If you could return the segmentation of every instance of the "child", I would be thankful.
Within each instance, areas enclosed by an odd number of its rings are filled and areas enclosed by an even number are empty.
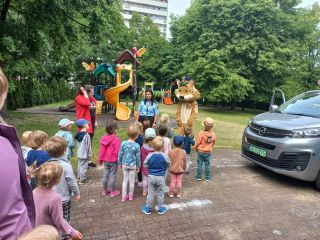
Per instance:
[[[26,160],[26,162],[29,168],[27,169],[28,173],[31,177],[30,182],[32,189],[35,189],[37,185],[36,178],[31,173],[33,168],[38,167],[42,164],[51,159],[51,157],[45,150],[41,150],[48,137],[47,133],[44,132],[39,130],[33,131],[35,132],[30,133],[28,138],[29,144],[32,149],[28,152]]]
[[[144,133],[146,129],[150,128],[151,126],[150,120],[146,119],[142,122],[143,128],[143,133]]]
[[[169,115],[165,113],[164,114],[160,114],[162,115],[160,116],[156,131],[157,131],[158,135],[159,133],[161,124],[162,125],[163,125],[167,126],[167,130],[166,137],[170,137],[169,138],[173,137],[174,133],[173,129],[170,127],[169,126]]]
[[[122,203],[128,200],[132,201],[133,197],[135,178],[135,173],[138,173],[141,165],[140,150],[140,146],[135,141],[139,134],[139,130],[137,126],[133,124],[130,124],[127,129],[127,133],[129,138],[127,141],[123,141],[121,145],[119,154],[118,158],[118,162],[119,168],[123,168],[123,173],[122,196]],[[127,187],[129,183],[129,194],[127,194]]]
[[[60,196],[53,189],[54,186],[58,184],[63,173],[63,169],[59,163],[55,162],[47,162],[34,170],[38,184],[38,186],[33,192],[34,203],[36,207],[36,217],[35,226],[39,226],[45,224],[53,226],[61,233],[65,233],[73,237],[71,239],[82,239],[82,234],[76,230],[72,228],[69,224],[63,217],[62,202]]]
[[[28,166],[26,162],[27,158],[27,156],[29,152],[32,148],[30,146],[30,136],[32,132],[33,131],[26,131],[22,134],[21,138],[21,142],[22,142],[21,148],[23,156],[23,158],[25,162],[26,172],[26,176],[29,184],[31,184],[31,176],[28,170]]]
[[[210,181],[211,179],[211,153],[213,146],[216,142],[216,138],[215,134],[211,129],[213,128],[214,124],[213,119],[209,118],[209,117],[202,121],[203,130],[200,131],[197,136],[196,139],[194,147],[195,151],[198,152],[197,161],[197,172],[196,177],[195,175],[196,180],[201,181],[202,164],[204,163],[205,167],[205,181]]]
[[[171,142],[169,138],[167,137],[166,136],[168,128],[166,125],[160,125],[159,129],[158,127],[159,135],[163,138],[164,142],[163,152],[167,154],[168,156],[170,149],[171,151]]]
[[[175,136],[173,140],[173,141],[175,148],[169,152],[170,166],[169,170],[171,179],[169,196],[170,198],[174,197],[175,186],[176,188],[177,186],[177,198],[180,198],[182,194],[182,176],[186,169],[186,152],[181,147],[183,144],[184,137],[180,136]]]
[[[184,134],[185,134],[182,148],[186,151],[187,157],[187,165],[185,174],[187,174],[187,176],[190,172],[190,161],[191,145],[193,146],[195,143],[193,139],[193,137],[191,137],[192,129],[190,127],[186,127],[184,130]]]
[[[47,225],[42,225],[40,226],[35,228],[31,231],[26,233],[19,237],[18,236],[18,240],[36,240],[34,239],[43,240],[60,240],[60,237],[58,231],[53,226]]]
[[[75,144],[73,140],[73,136],[71,132],[72,123],[73,124],[75,123],[66,118],[59,120],[59,125],[61,130],[60,130],[54,135],[64,138],[67,142],[67,150],[66,154],[68,161],[73,155],[73,149],[75,148]]]
[[[143,180],[143,196],[147,196],[148,186],[148,169],[143,166],[143,164],[148,154],[154,152],[154,148],[152,146],[152,140],[156,137],[156,133],[154,129],[153,128],[150,128],[146,129],[144,137],[144,142],[141,148],[141,169]]]
[[[99,165],[103,164],[104,168],[102,183],[102,195],[108,195],[109,191],[107,190],[108,180],[110,180],[110,195],[112,198],[120,194],[120,191],[116,190],[115,188],[117,169],[117,163],[119,150],[121,142],[117,135],[116,131],[118,127],[117,123],[113,120],[108,120],[106,123],[106,127],[105,129],[107,134],[101,137],[100,142],[100,147],[99,151],[98,160]]]
[[[165,153],[161,152],[163,148],[164,142],[162,137],[158,136],[153,139],[152,144],[154,148],[155,152],[149,154],[144,162],[144,167],[148,168],[148,194],[147,198],[146,205],[141,208],[141,211],[145,214],[151,214],[152,210],[154,197],[157,191],[158,202],[157,200],[158,206],[158,214],[163,214],[168,210],[164,205],[164,197],[165,179],[165,175],[168,167],[170,163],[170,161],[168,157]]]
[[[22,144],[21,148],[23,155],[24,160],[26,161],[28,153],[32,148],[31,148],[30,144],[30,140],[29,139],[31,138],[29,138],[32,132],[33,131],[26,131],[22,133],[21,140]]]
[[[78,150],[77,148],[78,168],[78,174],[79,184],[83,184],[86,182],[87,176],[88,163],[92,156],[91,139],[89,133],[86,132],[89,127],[88,121],[84,119],[78,119],[75,124],[79,127],[80,131],[76,134],[75,138],[77,141]]]
[[[140,151],[143,144],[144,140],[144,136],[143,133],[144,135],[143,124],[140,122],[136,121],[134,124],[138,127],[139,131],[139,134],[136,140],[134,141],[139,144],[140,148]],[[138,185],[139,187],[143,187],[143,180],[142,176],[141,167],[140,169],[137,175],[138,175]]]
[[[63,173],[59,183],[53,188],[60,196],[62,201],[63,217],[70,225],[71,219],[71,201],[72,195],[76,201],[80,200],[80,192],[78,187],[76,178],[74,175],[73,170],[71,164],[67,158],[66,154],[67,148],[67,144],[66,140],[57,136],[52,137],[45,143],[44,148],[49,154],[52,157],[49,162],[53,161],[59,163],[63,169]],[[63,234],[62,239],[68,239],[68,236],[64,235]]]

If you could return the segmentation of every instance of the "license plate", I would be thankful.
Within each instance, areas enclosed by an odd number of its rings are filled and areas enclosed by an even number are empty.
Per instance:
[[[249,145],[249,151],[254,153],[262,157],[266,157],[267,155],[267,150],[253,145]]]

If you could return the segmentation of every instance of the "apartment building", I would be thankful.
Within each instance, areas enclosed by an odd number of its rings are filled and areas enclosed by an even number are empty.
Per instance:
[[[150,16],[154,23],[157,24],[161,33],[164,37],[167,37],[168,12],[168,0],[123,0],[123,14],[125,22],[126,25],[129,26],[129,20],[131,19],[132,15],[133,12],[137,12],[141,14],[143,16]]]

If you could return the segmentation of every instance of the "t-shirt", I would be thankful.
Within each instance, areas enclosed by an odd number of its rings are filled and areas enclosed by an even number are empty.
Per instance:
[[[28,153],[26,161],[27,165],[30,166],[35,162],[37,163],[37,167],[38,167],[50,159],[51,159],[51,157],[48,153],[47,151],[43,150],[33,150],[33,149],[28,152]]]
[[[148,168],[148,175],[155,176],[165,176],[166,172],[167,169],[170,163],[170,159],[169,159],[168,155],[162,152],[153,152],[148,155],[144,162],[144,167]]]
[[[123,165],[131,167],[136,167],[140,168],[141,166],[141,161],[140,146],[138,143],[129,141],[123,141],[120,147],[120,149],[118,157],[118,165]]]

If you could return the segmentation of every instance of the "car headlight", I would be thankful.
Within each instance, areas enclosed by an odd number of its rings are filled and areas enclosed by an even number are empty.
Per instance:
[[[320,128],[311,128],[309,129],[302,129],[292,130],[290,136],[290,137],[295,138],[311,138],[320,137]]]

